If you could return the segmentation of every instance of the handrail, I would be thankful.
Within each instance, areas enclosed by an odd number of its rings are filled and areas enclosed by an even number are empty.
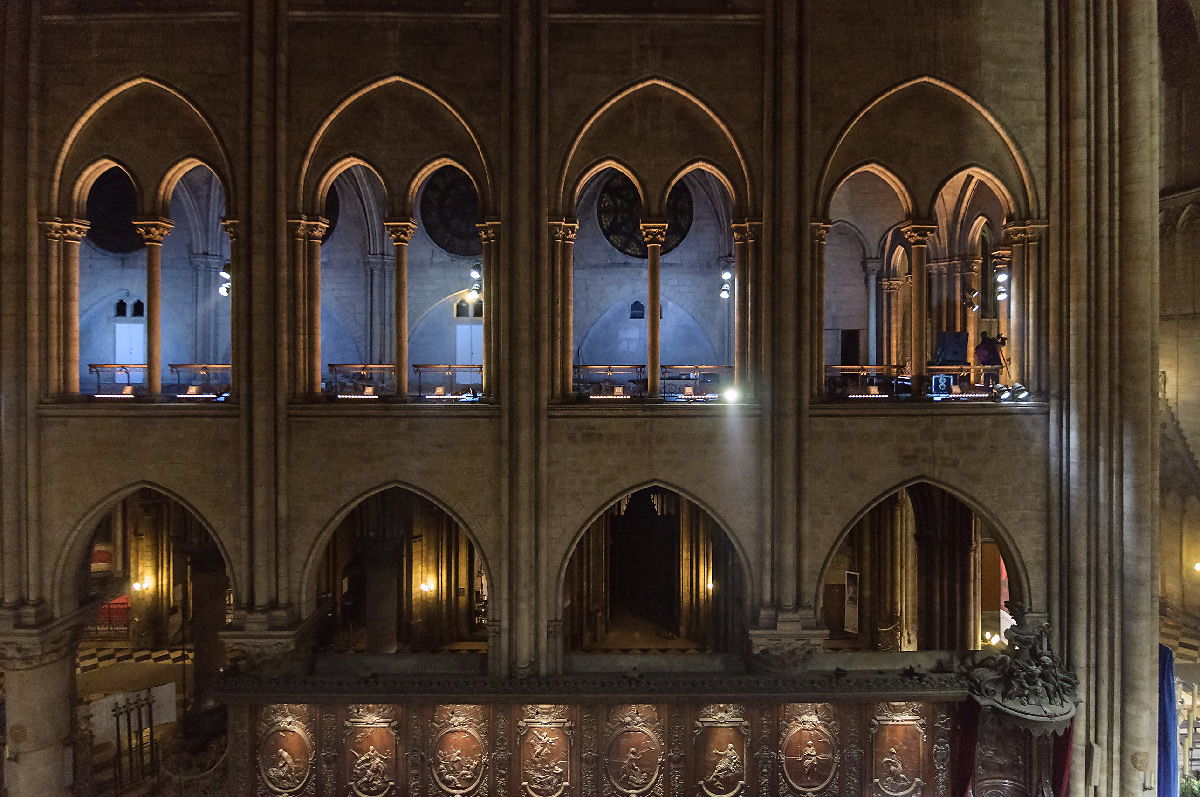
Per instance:
[[[97,380],[97,394],[102,393],[102,375],[110,372],[114,374],[114,385],[116,382],[116,374],[125,374],[127,387],[132,387],[131,371],[145,371],[149,367],[145,364],[107,363],[88,363],[89,375],[94,374]]]
[[[483,369],[482,364],[435,364],[424,363],[411,365],[417,376],[417,395],[424,395],[424,378],[425,374],[439,373],[443,375],[442,386],[443,390],[452,389],[457,380],[457,375],[461,373],[466,374],[477,374],[482,383]]]
[[[211,388],[214,383],[212,377],[215,373],[229,377],[215,383],[220,384],[229,384],[232,376],[232,366],[228,364],[186,363],[168,363],[169,371],[176,376],[176,390],[182,394],[184,387],[182,382],[184,374],[197,374],[203,378],[203,385]]]

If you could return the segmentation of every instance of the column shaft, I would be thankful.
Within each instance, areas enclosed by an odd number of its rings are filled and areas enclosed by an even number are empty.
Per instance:
[[[65,226],[63,239],[61,341],[62,363],[62,392],[69,394],[80,392],[79,301],[79,277],[80,245],[88,225],[77,223]]]
[[[386,227],[394,243],[394,292],[393,296],[394,352],[394,391],[396,396],[407,396],[409,392],[409,337],[407,304],[408,294],[408,268],[407,247],[416,229],[416,224],[411,220],[387,223]]]
[[[927,245],[928,237],[936,229],[930,225],[913,225],[905,228],[904,233],[911,246],[911,293],[910,348],[912,383],[912,389],[915,394],[925,391],[924,379],[929,356],[927,303],[928,299],[928,284]]]
[[[43,795],[66,795],[71,793],[70,750],[74,726],[75,676],[74,646],[70,645],[56,660],[23,669],[9,669],[5,670],[7,759],[4,768],[5,786],[10,797],[39,797]]]
[[[733,235],[734,275],[734,370],[734,383],[742,392],[746,389],[749,361],[749,313],[751,289],[748,271],[748,243],[749,235],[748,224],[743,223],[732,225]]]
[[[642,228],[647,250],[648,272],[647,330],[647,396],[653,399],[660,398],[660,337],[661,317],[660,257],[662,245],[665,241],[667,225],[663,223],[643,223]]]
[[[42,239],[46,257],[45,280],[46,289],[45,322],[46,335],[45,356],[43,362],[44,396],[55,396],[62,392],[61,347],[62,340],[60,294],[62,282],[61,265],[61,257],[63,246],[62,225],[56,222],[43,222],[42,226],[44,234]]]
[[[562,224],[561,271],[562,312],[559,317],[561,326],[560,331],[561,342],[560,367],[561,390],[564,396],[574,393],[574,333],[573,259],[574,242],[578,231],[578,223],[569,219]]]
[[[327,227],[323,220],[311,223],[307,243],[307,276],[305,296],[305,307],[308,320],[308,348],[307,355],[308,369],[307,392],[316,395],[322,393],[322,376],[324,364],[322,360],[321,316],[321,239]]]
[[[134,223],[145,242],[146,255],[146,396],[160,396],[162,384],[162,336],[161,265],[162,242],[173,226],[171,222],[165,219],[140,221]]]
[[[1024,382],[1025,340],[1023,330],[1027,309],[1023,294],[1026,286],[1026,234],[1022,231],[1009,231],[1012,242],[1011,264],[1009,270],[1010,278],[1007,286],[1009,294],[1006,311],[1009,343],[1006,348],[1009,362],[1009,382]]]
[[[812,317],[810,321],[810,348],[814,372],[811,376],[813,389],[813,398],[818,399],[825,395],[825,368],[832,363],[825,363],[825,329],[826,323],[825,292],[826,270],[826,241],[830,225],[826,222],[813,222],[812,227],[813,240],[812,247],[813,264],[812,269]]]

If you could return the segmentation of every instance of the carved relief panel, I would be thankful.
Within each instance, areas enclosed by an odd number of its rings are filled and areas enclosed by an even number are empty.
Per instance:
[[[828,704],[806,703],[784,704],[780,732],[779,759],[780,781],[789,793],[802,796],[831,794],[836,792],[839,780],[842,755],[841,742],[841,725],[836,717],[833,707]]]
[[[870,794],[874,797],[923,797],[926,785],[926,722],[920,711],[920,704],[904,702],[877,703],[871,722],[871,749]]]
[[[572,743],[575,729],[568,706],[540,704],[522,706],[522,718],[517,725],[521,791],[524,797],[557,797],[570,792],[572,785]]]
[[[430,794],[487,796],[488,792],[487,774],[489,757],[487,721],[483,706],[456,704],[435,706],[429,725],[426,760],[428,765]]]
[[[603,794],[607,797],[622,795],[633,797],[650,794],[660,797],[664,791],[662,775],[666,754],[659,708],[648,704],[615,706],[609,713],[609,720],[606,726],[606,740],[602,764],[603,775],[602,782]]]
[[[746,791],[748,779],[747,768],[754,761],[749,758],[750,724],[747,720],[745,706],[737,704],[713,704],[702,707],[694,724],[693,741],[693,757],[697,768],[699,793],[708,797],[735,797]]]
[[[258,786],[256,793],[262,797],[274,795],[315,795],[316,778],[314,773],[317,752],[309,716],[309,707],[304,705],[275,704],[263,707],[259,719],[257,754]]]
[[[355,797],[386,797],[396,793],[398,748],[397,739],[398,724],[395,719],[394,706],[377,704],[356,704],[348,707],[343,739],[342,778],[346,786],[345,794]]]

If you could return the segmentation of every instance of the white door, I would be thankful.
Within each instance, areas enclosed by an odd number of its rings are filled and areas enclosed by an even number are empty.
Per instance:
[[[146,364],[146,338],[145,325],[140,323],[124,323],[115,325],[114,332],[114,363],[121,364]],[[130,373],[130,382],[139,383],[143,382],[144,371],[135,371]]]
[[[456,324],[456,355],[455,364],[462,364],[481,365],[483,357],[483,324]],[[470,385],[479,381],[478,374],[468,373],[456,374],[455,383]]]

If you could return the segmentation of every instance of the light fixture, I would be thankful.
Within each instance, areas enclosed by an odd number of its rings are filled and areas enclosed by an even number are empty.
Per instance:
[[[134,582],[130,585],[133,591],[140,591],[142,588],[142,584],[139,582]],[[1200,564],[1198,564],[1198,569],[1200,569]]]
[[[707,583],[707,590],[711,592],[713,590],[714,586],[713,582],[710,579]]]
[[[999,398],[1003,401],[1007,401],[1011,399],[1013,395],[1012,388],[1005,386],[1000,388]]]
[[[728,289],[723,287],[720,293],[720,298],[724,299],[728,299],[730,296],[730,292]]]
[[[740,391],[735,387],[729,387],[723,392],[723,397],[727,402],[736,403],[740,398]]]
[[[475,283],[467,293],[466,296],[467,301],[472,302],[476,301],[480,295],[480,287],[479,283]]]
[[[231,292],[231,287],[229,283],[225,283],[218,287],[218,293],[223,297],[228,297]]]
[[[1030,396],[1030,392],[1021,383],[1014,383],[1012,390],[1017,401],[1018,400],[1025,400]]]
[[[996,282],[1001,283],[1007,282],[1009,279],[1009,273],[1005,270],[997,270],[995,276]]]
[[[419,587],[420,590],[427,593],[433,591],[434,585],[432,581],[427,581],[420,584]]]
[[[963,305],[967,308],[968,312],[977,312],[980,308],[979,304],[972,299],[964,300]]]
[[[730,270],[726,269],[722,271],[721,276],[722,280],[727,281],[731,280],[733,278],[733,274]]]
[[[976,299],[980,296],[979,291],[975,290],[971,290],[967,293],[967,297],[972,300]]]
[[[1200,562],[1196,562],[1194,566],[1195,571],[1200,571]]]
[[[996,298],[1000,301],[1006,301],[1009,297],[1008,291],[1002,287],[997,290]]]
[[[479,280],[481,276],[481,273],[477,267],[472,267],[469,273],[470,278],[473,280]]]
[[[231,274],[224,270],[219,271],[219,275],[222,279],[227,280],[231,280]]]

